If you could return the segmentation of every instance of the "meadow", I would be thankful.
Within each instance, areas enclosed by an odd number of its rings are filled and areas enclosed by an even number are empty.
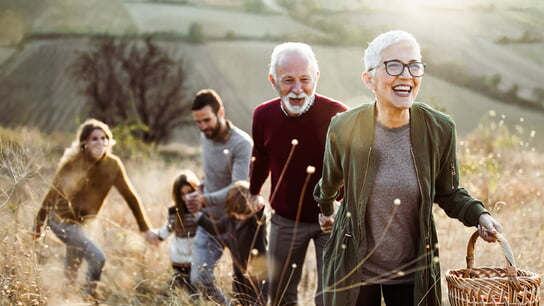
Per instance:
[[[13,129],[0,128],[0,234],[0,305],[79,305],[83,302],[78,290],[69,292],[63,288],[63,269],[64,247],[50,231],[38,241],[30,238],[29,229],[44,196],[64,147],[68,146],[73,135],[66,133],[45,134],[30,128]],[[458,150],[463,185],[476,197],[482,199],[504,227],[504,234],[513,249],[518,268],[544,274],[544,213],[541,208],[544,179],[544,155],[532,149],[532,136],[523,134],[505,124],[500,115],[491,111],[472,134],[459,139]],[[169,296],[162,295],[171,273],[166,240],[157,248],[145,244],[127,206],[117,192],[113,190],[98,218],[86,227],[91,237],[101,245],[107,258],[99,291],[107,305],[188,305],[188,297],[183,291]],[[139,194],[153,225],[158,228],[166,221],[167,207],[171,204],[170,191],[171,181],[180,169],[190,169],[201,175],[199,148],[188,145],[158,149],[147,148],[124,139],[119,139],[114,149],[124,161],[128,174]],[[465,268],[466,243],[474,229],[465,227],[457,221],[449,218],[436,206],[435,215],[440,240],[442,272],[444,277],[447,269]],[[478,243],[476,249],[476,266],[504,266],[505,262],[498,244]],[[304,267],[303,279],[300,285],[301,305],[311,305],[316,279],[315,263],[309,258]],[[230,291],[230,257],[226,251],[216,270],[218,283],[228,295]],[[443,276],[443,301],[448,306],[446,284]],[[83,271],[80,272],[76,289],[83,285]],[[212,305],[201,300],[200,305]]]
[[[496,40],[502,36],[515,39],[528,31],[537,31],[542,28],[542,4],[535,0],[520,1],[507,0],[493,1],[479,0],[450,3],[443,0],[405,2],[398,0],[386,0],[379,2],[347,0],[330,1],[312,0],[323,7],[313,15],[330,28],[324,28],[286,10],[267,10],[261,13],[248,12],[241,0],[178,0],[174,1],[116,0],[96,0],[92,5],[84,1],[60,0],[21,0],[16,2],[0,1],[0,11],[4,6],[13,16],[12,36],[22,38],[4,46],[0,30],[0,125],[8,127],[31,126],[50,132],[76,130],[76,118],[82,119],[89,103],[82,94],[80,85],[68,71],[79,54],[92,48],[89,41],[95,35],[111,35],[115,36],[155,34],[157,43],[173,55],[184,60],[191,77],[189,91],[195,92],[202,88],[213,88],[223,96],[230,120],[245,130],[250,130],[251,110],[258,104],[277,95],[267,80],[267,67],[273,47],[283,40],[297,40],[311,43],[319,62],[321,71],[318,92],[352,106],[372,101],[372,94],[361,82],[363,50],[371,36],[363,37],[361,33],[374,36],[385,30],[401,29],[413,32],[422,46],[424,60],[429,62],[418,100],[446,110],[457,122],[460,136],[472,131],[490,108],[507,115],[504,120],[510,124],[518,124],[522,121],[527,134],[544,129],[543,112],[497,101],[482,93],[437,77],[440,69],[442,75],[462,71],[473,77],[488,78],[499,75],[498,89],[505,90],[516,85],[521,96],[534,99],[534,90],[541,87],[544,62],[541,55],[544,42],[497,44]],[[193,24],[201,24],[205,42],[196,44],[182,40]],[[177,128],[173,142],[190,142],[199,139],[193,129]],[[538,133],[535,137],[536,146],[544,151],[544,134]],[[333,41],[343,33],[347,38],[337,43],[318,43],[325,38]],[[347,33],[332,30],[345,25]],[[282,3],[278,0],[266,0],[269,9],[269,3]],[[0,25],[4,15],[0,12]]]
[[[260,14],[245,12],[242,0],[94,0],[0,1],[0,210],[0,305],[84,305],[79,291],[65,291],[63,285],[64,246],[50,231],[40,240],[32,240],[29,231],[64,149],[74,137],[72,133],[85,116],[86,102],[76,81],[67,71],[79,53],[88,50],[90,37],[99,34],[119,36],[155,33],[160,46],[185,60],[191,73],[191,89],[215,88],[225,100],[228,118],[246,131],[250,130],[251,111],[259,103],[277,95],[267,80],[267,66],[272,48],[283,39],[310,41],[324,35],[323,31],[290,14],[283,7],[276,11]],[[520,268],[544,275],[544,213],[541,206],[544,181],[544,123],[542,113],[499,102],[480,93],[436,77],[433,65],[429,65],[418,100],[443,110],[457,122],[462,183],[474,196],[483,200],[503,227]],[[421,43],[425,59],[463,69],[474,76],[501,76],[500,90],[518,84],[520,94],[528,98],[541,83],[544,61],[541,55],[544,42],[499,44],[494,41],[504,35],[515,40],[524,33],[544,26],[542,0],[457,1],[389,0],[374,3],[357,0],[322,1],[327,19],[376,34],[387,29],[399,28],[412,32]],[[185,293],[168,297],[161,295],[172,272],[168,257],[168,240],[157,248],[145,244],[127,206],[113,189],[101,213],[86,229],[106,252],[107,260],[99,290],[107,305],[184,305],[189,303]],[[171,205],[170,188],[173,179],[180,169],[190,169],[201,175],[197,128],[191,126],[179,128],[170,144],[150,148],[121,134],[113,151],[124,160],[129,177],[139,194],[154,227],[159,228],[166,220],[167,207]],[[318,92],[339,100],[351,107],[372,100],[372,94],[360,82],[361,56],[367,40],[352,40],[349,45],[312,44],[321,68]],[[448,217],[436,206],[435,216],[440,240],[442,273],[465,266],[466,243],[473,230]],[[505,264],[497,244],[477,243],[476,266],[501,266]],[[301,305],[311,305],[316,284],[315,264],[309,255],[300,286]],[[199,44],[164,37],[183,37],[193,22],[203,25],[206,42]],[[229,294],[231,265],[227,251],[217,269],[218,284]],[[445,278],[442,278],[443,302],[448,305]],[[440,8],[431,4],[440,2],[456,7]],[[84,265],[75,288],[83,284]],[[276,5],[281,1],[265,0]]]

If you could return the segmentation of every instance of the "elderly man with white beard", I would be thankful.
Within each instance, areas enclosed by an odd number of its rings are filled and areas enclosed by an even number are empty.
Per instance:
[[[321,285],[322,249],[330,235],[321,231],[318,219],[320,210],[312,195],[312,189],[321,176],[326,135],[331,118],[338,113],[348,110],[344,104],[316,93],[316,86],[319,76],[319,68],[314,53],[308,44],[290,42],[277,45],[272,53],[269,74],[269,80],[275,90],[279,93],[279,97],[256,106],[253,114],[252,135],[254,143],[252,172],[250,176],[250,202],[255,208],[263,204],[258,202],[262,187],[269,174],[271,175],[271,190],[269,199],[272,210],[268,259],[271,305],[294,305],[298,303],[297,287],[300,280],[306,253],[310,240],[314,241],[317,265],[316,270],[318,288],[315,300],[316,305],[322,305]]]

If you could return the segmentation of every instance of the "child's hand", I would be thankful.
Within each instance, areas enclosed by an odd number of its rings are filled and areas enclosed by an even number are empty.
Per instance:
[[[152,230],[148,230],[145,234],[144,236],[147,242],[152,245],[155,246],[159,246],[159,245],[161,241],[158,235]]]
[[[260,195],[250,195],[249,199],[248,200],[248,205],[250,209],[253,213],[257,212],[263,209],[265,205],[265,201],[263,197]]]
[[[40,226],[35,225],[34,224],[30,230],[30,233],[32,236],[34,240],[35,240],[41,237],[42,235],[42,231]]]

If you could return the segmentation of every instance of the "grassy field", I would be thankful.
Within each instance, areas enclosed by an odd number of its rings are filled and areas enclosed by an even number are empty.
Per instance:
[[[94,0],[90,1],[72,0],[46,0],[47,5],[37,19],[33,21],[32,33],[98,33],[121,34],[132,34],[136,32],[136,28],[133,23],[131,18],[125,9],[121,0]]]
[[[74,79],[70,77],[68,69],[78,52],[84,51],[88,44],[88,38],[68,39],[36,39],[29,42],[10,62],[5,64],[0,75],[0,96],[4,97],[1,105],[0,122],[5,126],[28,125],[37,126],[46,131],[74,131],[78,120],[84,114],[85,100],[79,93]],[[214,88],[219,92],[226,104],[227,117],[243,129],[250,131],[251,113],[254,107],[261,102],[276,96],[276,92],[270,85],[267,78],[269,54],[276,43],[270,42],[238,41],[213,41],[203,45],[174,42],[159,43],[177,57],[185,58],[191,72],[190,84],[195,91],[200,88]],[[540,150],[544,150],[544,119],[540,113],[496,102],[464,88],[433,78],[432,70],[424,77],[419,100],[442,108],[456,120],[460,134],[465,135],[473,130],[490,109],[501,115],[505,114],[505,121],[515,125],[523,121],[524,134],[537,131],[532,144]],[[366,89],[360,80],[362,50],[358,48],[338,48],[326,46],[313,46],[322,70],[317,92],[342,101],[350,106],[372,101],[371,92]],[[195,129],[182,128],[177,131],[174,142],[182,142],[192,145],[198,140]]]
[[[268,35],[272,35],[279,36],[287,34],[300,33],[307,33],[318,34],[320,32],[286,16],[278,15],[272,15],[252,14],[237,10],[228,10],[212,7],[203,7],[162,4],[158,5],[153,3],[125,3],[125,7],[138,27],[139,31],[143,33],[156,32],[186,33],[192,23],[200,23],[203,27],[204,32],[211,37],[224,37],[229,33],[235,34],[240,36],[254,38],[262,38]]]
[[[49,0],[34,8],[31,0],[24,0],[19,6],[7,7],[12,11],[24,12],[25,29],[31,33],[90,33],[94,34],[151,33],[157,31],[184,35],[192,22],[202,23],[205,34],[211,37],[224,37],[227,32],[248,36],[243,40],[211,40],[203,44],[190,44],[179,41],[159,42],[170,52],[186,59],[189,66],[191,87],[194,92],[201,88],[214,88],[222,95],[227,106],[227,116],[243,129],[250,130],[251,110],[259,103],[277,95],[267,81],[267,67],[272,49],[278,42],[260,40],[267,35],[279,35],[294,34],[304,41],[304,33],[318,33],[303,22],[282,14],[253,14],[245,12],[240,1],[190,1],[191,5],[179,5],[155,3],[144,1],[83,1]],[[452,63],[475,75],[482,76],[501,75],[501,89],[518,84],[520,94],[531,97],[533,88],[541,85],[544,63],[540,55],[543,44],[517,44],[497,45],[493,41],[503,35],[515,38],[530,29],[536,29],[542,25],[542,6],[536,3],[531,10],[521,4],[505,0],[495,3],[496,8],[490,10],[487,1],[461,4],[455,9],[439,8],[445,1],[434,1],[428,5],[411,6],[401,5],[401,1],[389,1],[373,5],[365,1],[338,1],[328,15],[331,20],[338,20],[374,34],[393,27],[412,31],[422,45],[426,57],[434,63]],[[0,57],[4,61],[0,67],[0,124],[4,126],[30,125],[48,131],[74,131],[78,118],[85,116],[85,101],[68,69],[78,54],[89,48],[88,38],[64,38],[42,37],[26,40],[15,48],[5,48]],[[494,101],[467,89],[433,78],[433,66],[429,64],[419,99],[444,109],[457,121],[459,133],[465,135],[475,129],[490,109],[505,115],[505,120],[513,124],[523,121],[525,133],[537,132],[533,140],[536,147],[544,150],[544,115]],[[322,70],[317,92],[339,100],[350,106],[372,101],[372,94],[361,84],[362,54],[366,41],[360,41],[349,47],[313,45]],[[198,135],[192,129],[179,128],[173,141],[193,144]],[[359,8],[353,12],[343,12],[341,6]]]
[[[64,246],[49,231],[43,239],[32,241],[28,231],[50,182],[61,152],[73,136],[69,134],[44,134],[32,129],[15,130],[0,128],[1,163],[0,168],[0,244],[0,304],[30,304],[73,305],[82,303],[80,293],[62,290]],[[544,183],[544,155],[519,145],[524,139],[507,131],[498,116],[491,116],[473,133],[459,139],[459,152],[463,185],[476,197],[485,201],[499,222],[503,224],[505,237],[510,241],[518,268],[544,274],[544,259],[542,253],[544,249],[544,214],[541,208],[542,191],[541,187]],[[168,241],[157,248],[147,246],[139,234],[132,215],[118,193],[113,191],[99,217],[88,226],[87,230],[106,252],[107,260],[99,290],[108,305],[186,304],[187,296],[181,292],[179,296],[164,297],[160,295],[171,273],[168,257]],[[121,141],[114,149],[123,157],[129,175],[143,202],[154,227],[160,227],[166,220],[167,208],[170,204],[170,185],[178,170],[186,167],[201,175],[198,150],[190,147],[175,147],[178,155],[173,163],[164,162],[156,152],[147,157],[128,156],[130,151]],[[448,217],[437,207],[435,213],[440,240],[442,270],[463,268],[467,240],[473,230]],[[499,245],[478,243],[476,250],[476,266],[503,266],[504,262]],[[302,306],[311,303],[316,280],[314,262],[307,259],[300,288]],[[227,251],[221,260],[216,272],[218,283],[226,292],[230,293],[230,258]],[[447,306],[446,284],[443,279],[444,300]],[[76,288],[83,284],[82,270]]]

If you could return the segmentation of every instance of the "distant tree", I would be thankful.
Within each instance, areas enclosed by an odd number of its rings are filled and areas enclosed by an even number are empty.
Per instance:
[[[201,24],[197,22],[194,22],[190,24],[190,25],[188,33],[188,37],[189,41],[197,43],[201,43],[205,41],[205,37],[203,28],[202,24]]]
[[[500,84],[502,80],[502,76],[499,74],[494,74],[487,79],[487,83],[490,88],[493,89],[498,89]]]
[[[131,130],[133,135],[148,143],[160,143],[168,140],[174,128],[184,124],[186,116],[190,113],[190,105],[186,88],[186,82],[185,67],[183,61],[172,58],[169,54],[154,43],[151,35],[143,38],[130,39],[126,38],[102,37],[92,38],[90,51],[81,52],[70,68],[70,72],[82,85],[82,93],[87,99],[89,107],[89,114],[113,126],[122,125],[139,127]]]
[[[263,1],[264,0],[244,0],[244,7],[246,11],[253,13],[261,13],[265,12],[266,7]]]
[[[518,99],[519,85],[516,83],[515,83],[505,92],[504,96],[507,98],[512,100],[513,101],[517,101]]]
[[[544,104],[544,88],[534,88],[533,90],[533,94],[536,100],[536,102],[540,102],[540,103]]]

